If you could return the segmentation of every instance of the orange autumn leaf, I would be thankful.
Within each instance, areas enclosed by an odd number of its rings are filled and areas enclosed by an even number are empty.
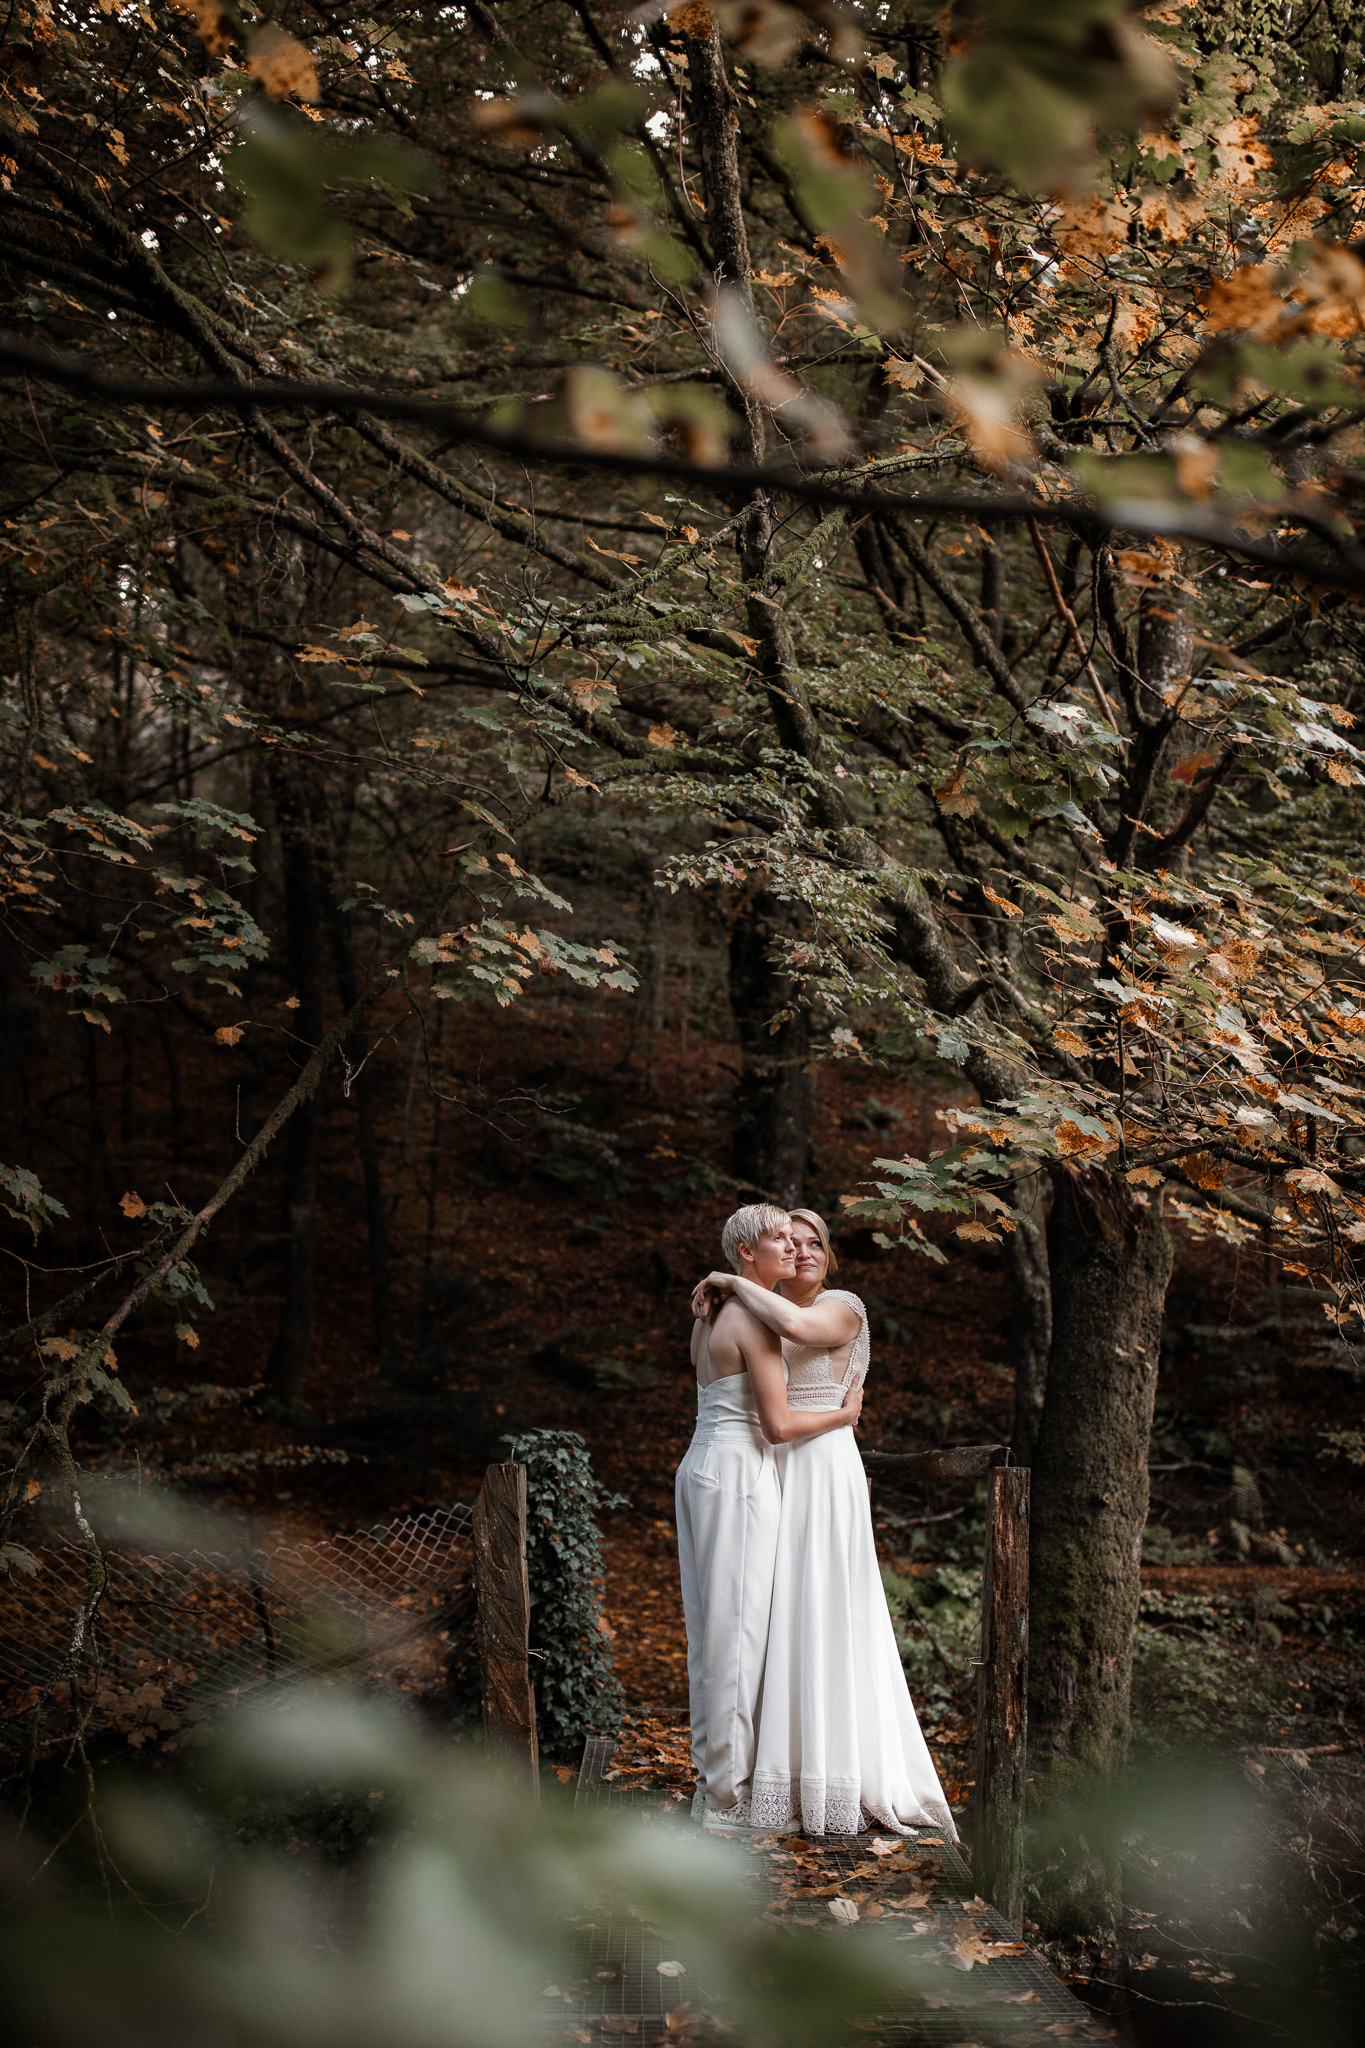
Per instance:
[[[1117,249],[1127,240],[1133,210],[1127,199],[1094,194],[1064,207],[1054,231],[1057,242],[1070,257],[1098,257]]]
[[[319,97],[319,82],[315,61],[306,46],[273,23],[268,23],[253,35],[247,62],[248,72],[257,79],[268,96],[273,99],[295,98],[315,104]]]
[[[130,1220],[134,1220],[146,1213],[147,1206],[135,1192],[129,1190],[120,1199],[119,1206],[124,1216]]]
[[[1057,1150],[1061,1157],[1085,1162],[1102,1158],[1114,1149],[1114,1140],[1107,1134],[1103,1136],[1083,1131],[1072,1119],[1062,1119],[1056,1126],[1053,1135]]]
[[[1293,298],[1304,307],[1294,325],[1336,340],[1352,340],[1365,331],[1365,263],[1351,250],[1337,244],[1315,241],[1311,246],[1300,274],[1293,287]]]
[[[1259,173],[1270,166],[1272,160],[1270,150],[1260,141],[1255,116],[1241,115],[1234,118],[1215,131],[1211,139],[1216,182],[1226,188],[1240,188],[1255,184]]]
[[[1214,279],[1203,299],[1205,323],[1210,332],[1237,331],[1259,333],[1274,327],[1288,312],[1288,305],[1275,289],[1278,274],[1273,264],[1261,263],[1240,266],[1229,279]]]
[[[1207,1191],[1215,1191],[1223,1187],[1225,1179],[1225,1169],[1223,1163],[1205,1152],[1195,1152],[1186,1155],[1182,1163],[1186,1176],[1198,1187]]]
[[[1138,221],[1142,229],[1165,243],[1178,244],[1186,241],[1207,216],[1207,206],[1199,197],[1181,198],[1173,194],[1167,186],[1143,196],[1138,205]]]

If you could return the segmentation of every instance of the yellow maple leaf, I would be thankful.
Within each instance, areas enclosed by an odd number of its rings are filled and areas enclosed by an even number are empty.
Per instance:
[[[123,1214],[130,1220],[134,1220],[146,1213],[147,1206],[135,1192],[129,1190],[121,1198],[119,1206]]]
[[[217,1029],[214,1034],[216,1043],[226,1046],[234,1046],[244,1037],[244,1027],[238,1026],[224,1026]]]
[[[671,749],[677,745],[677,735],[671,725],[665,724],[650,726],[647,737],[650,744],[661,749]]]

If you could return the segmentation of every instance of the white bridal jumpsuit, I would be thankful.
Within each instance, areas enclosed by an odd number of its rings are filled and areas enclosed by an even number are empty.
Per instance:
[[[781,1457],[763,1436],[747,1370],[699,1387],[696,1432],[677,1473],[675,1493],[680,1573],[687,1638],[691,1747],[697,1778],[694,1817],[711,1813],[741,1827],[747,1823],[781,1505]]]
[[[908,1693],[876,1556],[866,1477],[852,1429],[842,1428],[789,1447],[782,1476],[781,1508],[749,1820],[754,1828],[781,1830],[799,1826],[811,1835],[853,1835],[866,1819],[898,1832],[931,1825],[952,1842],[957,1832]],[[835,1410],[868,1370],[870,1347],[865,1308],[855,1294],[829,1289],[819,1299],[845,1301],[857,1311],[861,1328],[847,1344],[832,1351],[784,1343],[788,1405],[794,1410]]]

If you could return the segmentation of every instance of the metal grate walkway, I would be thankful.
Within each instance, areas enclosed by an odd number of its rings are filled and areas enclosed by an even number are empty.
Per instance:
[[[872,1853],[873,1836],[821,1841],[773,1835],[718,1837],[752,1865],[756,1911],[765,1903],[785,1924],[828,1928],[831,1892],[896,1929],[892,1947],[905,1957],[902,1994],[895,2007],[860,2021],[857,2039],[870,2048],[919,2048],[970,2041],[979,2048],[1006,2048],[1065,2037],[1095,2040],[1110,2039],[1110,2030],[1065,1988],[1041,1957],[1017,1942],[1004,1918],[975,1898],[969,1866],[957,1849],[926,1829],[883,1857]],[[638,1923],[612,1920],[591,1932],[591,1978],[563,1989],[557,2017],[567,2040],[588,2043],[660,2041],[668,2037],[667,2010],[680,2002],[679,1984],[659,1975],[658,1965],[677,1956],[664,1938]],[[577,1807],[651,1811],[667,1826],[691,1826],[687,1805],[663,1801],[648,1787],[624,1787],[605,1778],[616,1747],[612,1740],[591,1735],[585,1745],[576,1794]],[[819,1898],[792,1895],[790,1874],[799,1854],[806,1876],[819,1878]],[[689,1968],[682,1981],[694,2006],[704,1991]],[[907,1895],[925,1903],[908,1906]]]

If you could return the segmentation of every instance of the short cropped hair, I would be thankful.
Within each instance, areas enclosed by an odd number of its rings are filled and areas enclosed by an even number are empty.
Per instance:
[[[827,1260],[826,1277],[830,1279],[837,1271],[837,1258],[832,1246],[827,1225],[816,1212],[805,1208],[797,1208],[790,1212],[790,1221],[804,1223],[814,1230],[825,1252]]]
[[[743,1269],[739,1254],[741,1244],[752,1246],[762,1237],[782,1231],[788,1226],[790,1219],[787,1210],[770,1203],[757,1203],[743,1207],[732,1214],[723,1227],[721,1242],[723,1255],[731,1270],[739,1274]]]

